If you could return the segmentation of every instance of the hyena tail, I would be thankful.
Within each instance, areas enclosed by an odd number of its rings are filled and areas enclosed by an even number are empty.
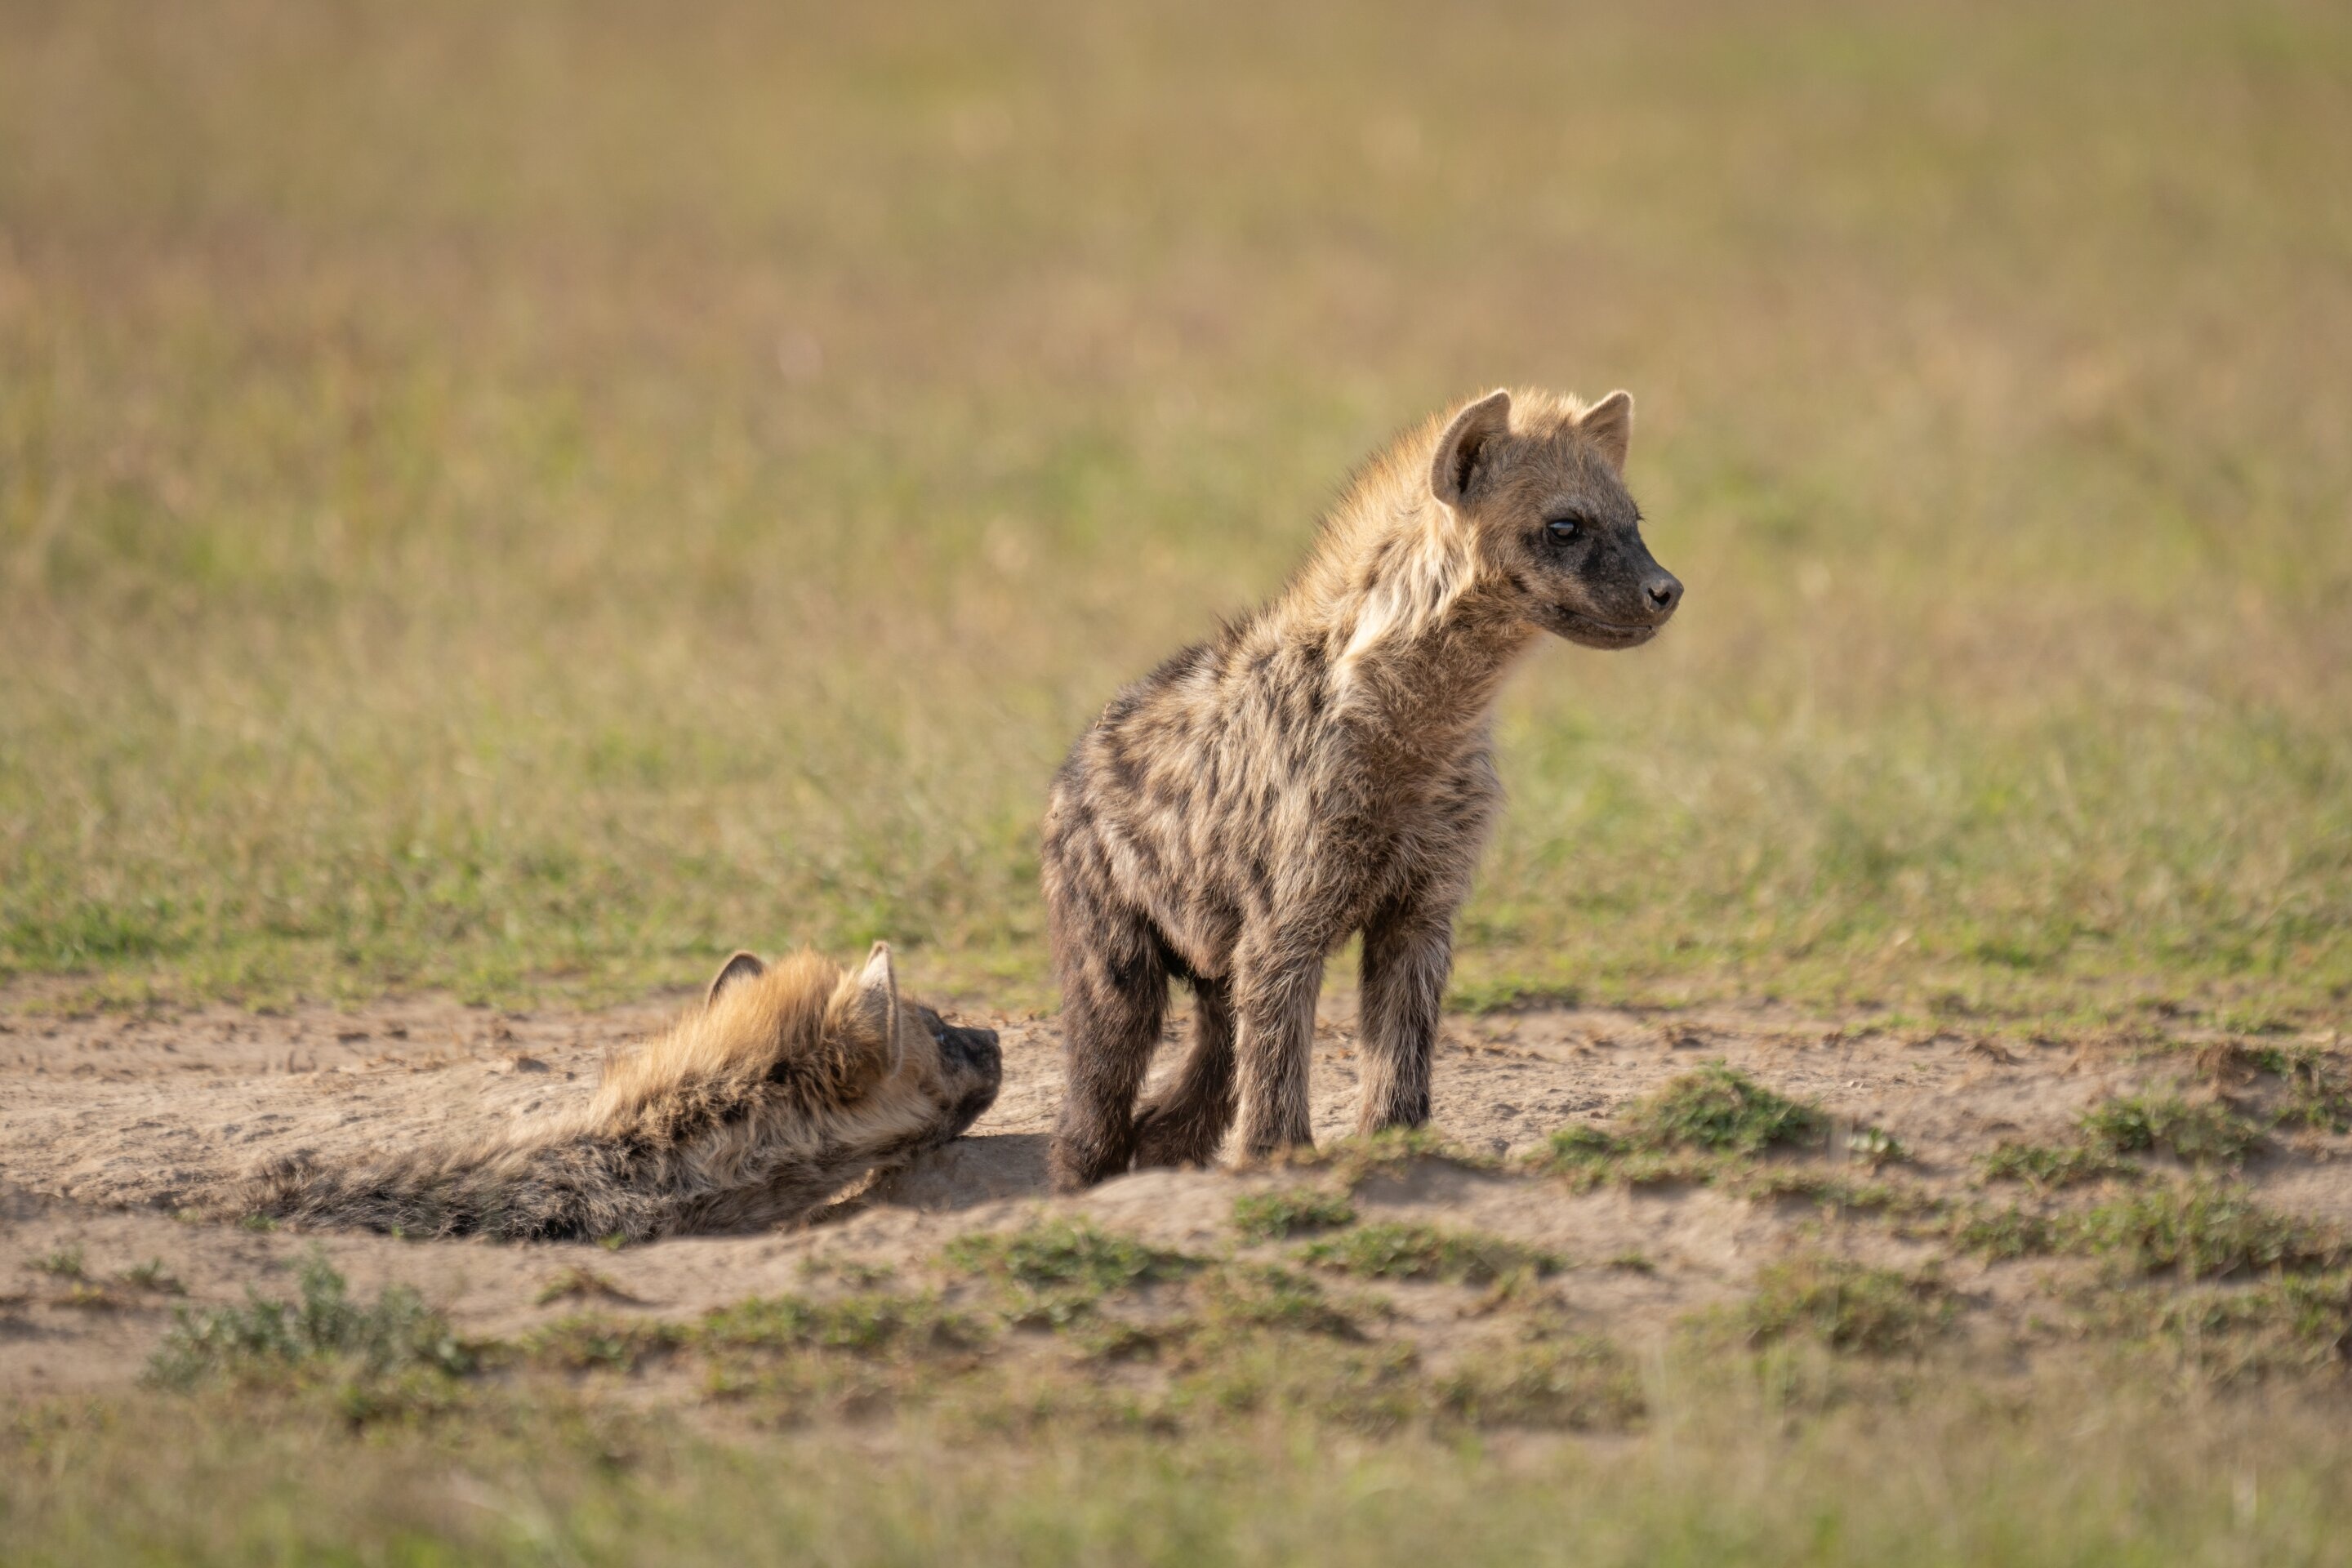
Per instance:
[[[329,1165],[304,1155],[272,1163],[244,1184],[237,1195],[245,1214],[314,1226],[362,1229],[413,1237],[446,1237],[478,1234],[501,1240],[646,1239],[661,1232],[673,1206],[630,1184],[618,1166],[624,1151],[579,1139],[535,1145],[487,1144],[417,1151],[360,1165]]]

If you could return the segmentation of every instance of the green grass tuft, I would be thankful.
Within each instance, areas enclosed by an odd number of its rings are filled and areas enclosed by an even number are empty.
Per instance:
[[[184,1285],[173,1274],[160,1258],[151,1258],[124,1270],[121,1277],[123,1283],[136,1289],[152,1294],[183,1296],[186,1293]]]
[[[2189,1163],[2240,1163],[2263,1142],[2261,1130],[2222,1102],[2187,1100],[2177,1095],[2138,1095],[2115,1098],[2092,1107],[2081,1119],[2081,1129],[2095,1146],[2114,1155],[2164,1151]]]
[[[2264,1068],[2286,1079],[2286,1091],[2280,1110],[2281,1123],[2334,1134],[2352,1131],[2352,1071],[2341,1054],[2306,1046],[2287,1048],[2262,1047],[2250,1053]]]
[[[1636,1367],[1619,1347],[1600,1336],[1538,1335],[1502,1347],[1486,1347],[1466,1355],[1437,1382],[1437,1396],[1446,1413],[1478,1426],[1581,1431],[1622,1431],[1640,1422],[1647,1408]]]
[[[1741,1310],[1740,1321],[1750,1341],[1768,1343],[1801,1334],[1832,1349],[1882,1354],[1922,1349],[1948,1326],[1956,1308],[1948,1289],[1933,1273],[1911,1273],[1828,1258],[1803,1258],[1775,1263],[1759,1271],[1753,1294]]]
[[[1261,1330],[1350,1339],[1361,1338],[1357,1314],[1331,1301],[1317,1280],[1285,1268],[1235,1263],[1203,1273],[1195,1288],[1205,1308],[1205,1319],[1212,1328]]]
[[[80,1247],[68,1247],[54,1251],[33,1260],[26,1266],[33,1270],[60,1279],[79,1279],[85,1277],[85,1252]]]
[[[1563,1266],[1556,1256],[1496,1237],[1427,1226],[1374,1223],[1307,1247],[1300,1257],[1318,1267],[1366,1278],[1487,1285],[1521,1274],[1549,1275]]]
[[[1103,1230],[1084,1220],[1056,1219],[1036,1222],[1016,1232],[961,1236],[949,1244],[942,1257],[950,1268],[996,1279],[1013,1298],[1009,1314],[1017,1321],[1058,1327],[1091,1312],[1102,1297],[1154,1281],[1180,1278],[1200,1267],[1197,1259]]]
[[[711,1312],[696,1326],[693,1338],[700,1345],[733,1349],[813,1349],[873,1356],[891,1350],[913,1352],[963,1351],[987,1343],[987,1330],[973,1318],[944,1310],[935,1297],[868,1292],[835,1300],[816,1300],[794,1297],[751,1299]]]
[[[1747,1161],[1776,1147],[1821,1142],[1831,1129],[1830,1120],[1819,1108],[1783,1097],[1718,1060],[1680,1076],[1625,1109],[1612,1130],[1578,1123],[1558,1130],[1531,1162],[1532,1168],[1566,1177],[1581,1188],[1612,1182],[1629,1185],[1716,1182]],[[1874,1164],[1908,1158],[1898,1142],[1875,1129],[1864,1129],[1851,1152]]]
[[[453,1334],[445,1318],[407,1287],[389,1286],[371,1303],[352,1300],[346,1282],[320,1252],[312,1252],[300,1268],[297,1297],[291,1301],[267,1300],[248,1290],[247,1302],[238,1307],[176,1310],[175,1321],[151,1362],[151,1376],[166,1386],[186,1387],[213,1375],[332,1363],[377,1376],[419,1370],[455,1375],[471,1370],[473,1355]]]
[[[2050,1145],[2004,1140],[1978,1161],[1986,1180],[2023,1182],[2043,1190],[2060,1189],[2129,1172],[2134,1168],[2103,1148],[2085,1143]]]
[[[2047,1255],[2063,1249],[2073,1234],[2073,1222],[2069,1216],[2054,1216],[2012,1205],[2003,1208],[1976,1208],[1956,1216],[1952,1226],[1952,1239],[1962,1250],[1982,1256],[1995,1262]]]
[[[675,1324],[645,1318],[619,1318],[591,1312],[569,1314],[530,1332],[516,1344],[515,1350],[528,1363],[569,1372],[608,1372],[627,1374],[675,1354],[690,1341],[689,1331]]]
[[[2189,1278],[2205,1279],[2273,1268],[2309,1269],[2329,1266],[2345,1255],[2341,1237],[2327,1227],[2267,1208],[2243,1187],[2203,1181],[2149,1186],[2092,1209],[2080,1222],[2079,1246],[2141,1274],[2174,1269]]]
[[[1680,1148],[1752,1156],[1776,1145],[1813,1142],[1825,1136],[1830,1123],[1819,1109],[1780,1095],[1718,1060],[1680,1076],[1629,1109],[1620,1119],[1622,1141],[1634,1150]]]
[[[1305,1188],[1295,1188],[1269,1193],[1246,1194],[1234,1200],[1234,1225],[1244,1237],[1255,1240],[1279,1240],[1353,1224],[1358,1215],[1348,1196]]]

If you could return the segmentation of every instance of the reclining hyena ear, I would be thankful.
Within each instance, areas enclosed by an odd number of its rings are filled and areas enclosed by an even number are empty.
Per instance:
[[[1512,399],[1507,390],[1498,390],[1465,407],[1455,416],[1438,441],[1431,472],[1431,490],[1437,500],[1450,507],[1458,509],[1466,503],[1476,487],[1482,462],[1492,456],[1492,446],[1508,433]]]
[[[903,1061],[903,1049],[898,1037],[899,1019],[898,998],[891,952],[886,942],[876,942],[857,979],[856,1010],[879,1044],[882,1056],[881,1077],[894,1076]]]
[[[1613,468],[1622,473],[1628,456],[1633,423],[1633,401],[1629,392],[1616,389],[1583,413],[1577,423],[1580,432],[1594,442]]]
[[[761,960],[749,951],[738,951],[721,967],[711,982],[706,995],[706,1006],[715,1003],[724,991],[734,984],[757,978],[765,973],[767,967]]]

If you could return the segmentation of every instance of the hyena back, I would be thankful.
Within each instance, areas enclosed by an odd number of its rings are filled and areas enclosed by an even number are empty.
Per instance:
[[[860,1175],[957,1137],[995,1100],[1002,1063],[994,1031],[952,1026],[929,1008],[899,997],[889,950],[879,942],[856,975],[807,952],[770,966],[739,952],[719,971],[704,1001],[665,1034],[612,1063],[588,1103],[470,1143],[423,1149],[372,1163],[340,1168],[306,1159],[282,1162],[260,1173],[242,1193],[246,1210],[304,1222],[429,1237],[481,1234],[507,1240],[625,1238],[764,1228],[799,1217]]]
[[[1591,648],[1625,648],[1648,641],[1675,612],[1683,586],[1649,554],[1623,478],[1633,401],[1622,391],[1591,405],[1545,392],[1496,392],[1428,421],[1373,457],[1328,519],[1315,552],[1281,596],[1123,690],[1076,743],[1052,787],[1043,836],[1043,878],[1063,1005],[1068,1083],[1050,1155],[1055,1185],[1071,1191],[1130,1166],[1212,1160],[1239,1110],[1242,1152],[1253,1157],[1311,1140],[1307,1081],[1316,1005],[1325,959],[1351,932],[1361,931],[1361,1131],[1427,1121],[1431,1054],[1450,963],[1451,929],[1500,800],[1489,748],[1492,702],[1510,665],[1545,630]],[[1135,1107],[1162,1024],[1170,980],[1186,980],[1195,994],[1195,1036],[1189,1055],[1149,1105]]]

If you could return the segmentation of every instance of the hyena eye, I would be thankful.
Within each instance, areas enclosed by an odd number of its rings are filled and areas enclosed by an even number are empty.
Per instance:
[[[1546,530],[1550,539],[1557,543],[1567,543],[1572,542],[1580,536],[1584,525],[1582,519],[1574,515],[1549,520],[1546,524]]]

